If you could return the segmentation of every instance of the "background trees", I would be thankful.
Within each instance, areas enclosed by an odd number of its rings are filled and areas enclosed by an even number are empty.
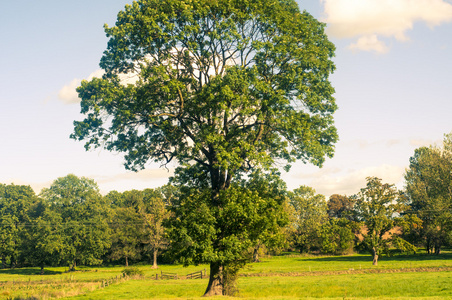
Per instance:
[[[41,195],[46,202],[54,212],[60,216],[62,223],[64,242],[62,253],[62,257],[65,262],[69,264],[70,269],[75,269],[77,263],[88,264],[99,264],[102,260],[100,259],[110,245],[110,238],[109,229],[107,221],[107,207],[104,202],[104,198],[100,194],[97,185],[93,180],[82,177],[81,179],[74,175],[70,175],[56,179],[49,188],[42,191]]]
[[[320,235],[321,228],[327,221],[326,207],[327,209],[325,198],[323,195],[317,194],[314,189],[306,186],[300,186],[300,187],[289,193],[289,203],[293,210],[293,225],[294,231],[292,244],[301,252],[309,252],[313,250],[320,250],[321,246]]]
[[[413,157],[410,158],[410,165],[405,175],[407,193],[411,201],[411,207],[414,213],[418,214],[423,223],[422,229],[420,233],[428,252],[434,252],[439,254],[442,246],[451,240],[452,224],[452,133],[445,135],[442,147],[424,147],[416,149]]]
[[[248,173],[254,168],[269,168],[277,160],[290,163],[297,159],[320,166],[326,157],[332,157],[337,135],[332,116],[337,107],[332,96],[334,90],[327,79],[334,68],[331,58],[335,48],[324,33],[324,26],[306,12],[301,13],[295,1],[261,0],[245,3],[238,1],[172,1],[142,0],[128,6],[118,14],[116,26],[104,28],[110,40],[100,64],[106,73],[102,79],[96,78],[90,82],[84,81],[78,89],[81,100],[81,112],[87,116],[84,121],[76,122],[72,138],[86,141],[85,148],[102,147],[112,151],[125,152],[126,167],[135,170],[142,168],[151,160],[166,164],[175,159],[179,165],[178,175],[198,184],[198,196],[185,189],[187,205],[196,199],[210,208],[221,211],[229,206],[226,196],[236,199],[231,194],[244,192],[240,189],[227,192],[236,176]],[[223,268],[230,260],[218,255],[211,255],[211,277],[205,295],[224,294]],[[213,226],[213,232],[231,229],[202,218],[206,223],[198,226]],[[125,74],[137,75],[135,84],[125,84],[120,77]],[[221,251],[222,238],[211,244],[214,251]],[[198,199],[199,195],[209,198],[210,203]],[[255,196],[244,195],[250,202]],[[180,212],[180,217],[189,217],[184,212]]]
[[[21,248],[21,233],[23,229],[23,224],[28,221],[27,212],[30,207],[37,199],[35,194],[30,186],[14,185],[15,184],[8,185],[0,184],[0,252],[2,263],[2,268],[6,267],[7,260],[9,260],[11,266],[17,265],[17,260],[20,254]]]
[[[407,209],[406,205],[406,198],[402,193],[398,192],[394,185],[387,184],[383,184],[379,178],[373,177],[368,177],[366,187],[361,189],[358,194],[354,196],[356,200],[354,208],[356,219],[365,226],[361,231],[363,238],[360,244],[363,248],[371,253],[373,258],[373,265],[377,265],[380,254],[388,251],[390,246],[402,246],[407,249],[408,243],[396,238],[397,232],[390,232],[396,226],[396,220],[401,212]]]

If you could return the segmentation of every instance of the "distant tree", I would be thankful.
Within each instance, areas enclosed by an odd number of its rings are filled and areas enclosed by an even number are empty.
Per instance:
[[[43,275],[45,266],[51,266],[56,265],[61,261],[63,251],[65,247],[64,238],[63,221],[60,214],[50,209],[49,205],[41,200],[34,204],[30,209],[28,213],[29,219],[27,226],[23,229],[22,258],[26,263],[35,266],[39,266],[41,269],[41,275]]]
[[[153,262],[153,267],[154,269],[158,268],[157,259],[159,251],[165,249],[167,246],[168,242],[166,238],[164,223],[168,218],[169,214],[162,189],[145,189],[143,192],[143,197],[144,205],[139,211],[144,223],[145,233],[144,242],[152,252]]]
[[[316,192],[313,188],[305,186],[300,186],[300,187],[289,193],[289,204],[292,206],[294,215],[294,228],[293,245],[301,252],[308,252],[314,250],[319,250],[321,246],[320,233],[322,226],[326,223],[328,218],[325,197],[320,194],[316,194]]]
[[[222,212],[225,195],[240,193],[237,189],[228,193],[235,177],[241,174],[249,174],[255,168],[268,168],[282,162],[289,164],[298,159],[321,166],[326,157],[332,157],[337,136],[332,116],[337,107],[333,95],[334,91],[328,77],[335,67],[331,59],[334,54],[334,46],[323,31],[325,26],[306,12],[301,13],[295,0],[218,1],[196,0],[139,0],[120,11],[115,27],[105,27],[109,42],[100,64],[105,73],[104,77],[82,82],[78,90],[81,101],[81,112],[87,116],[83,121],[76,121],[72,138],[86,141],[85,148],[100,147],[125,153],[126,167],[133,170],[144,168],[149,161],[158,161],[166,164],[176,160],[179,166],[176,172],[197,183],[198,195],[191,194],[185,200],[197,198],[210,190],[210,207]],[[233,270],[219,254],[210,256],[210,277],[205,296],[223,294],[226,290],[223,269]],[[135,84],[127,84],[122,78],[136,75]],[[212,244],[213,252],[222,250],[216,247],[223,243],[218,235],[219,239]],[[225,228],[214,227],[215,232]]]
[[[129,266],[129,259],[138,259],[141,257],[142,247],[142,243],[144,236],[144,222],[134,207],[118,207],[114,209],[113,214],[112,221],[110,226],[112,231],[111,237],[112,241],[110,258],[115,260],[125,258],[125,267]]]
[[[442,245],[452,240],[452,133],[445,135],[442,147],[424,147],[416,149],[413,157],[410,158],[410,165],[405,175],[406,186],[405,189],[411,201],[411,208],[419,217],[423,223],[422,229],[419,234],[423,239],[428,252],[434,252],[439,255]]]
[[[150,251],[153,261],[153,268],[158,268],[157,259],[159,251],[165,249],[167,245],[165,233],[164,222],[169,216],[169,212],[167,209],[167,201],[172,201],[174,190],[168,185],[163,187],[155,189],[146,189],[142,191],[134,190],[119,193],[115,191],[110,193],[106,196],[114,207],[114,213],[111,225],[113,232],[113,241],[111,257],[115,259],[120,258],[125,258],[127,266],[128,262],[128,258],[138,258],[142,256],[143,251]]]
[[[355,235],[354,233],[357,229],[357,224],[354,222],[344,218],[331,218],[321,226],[320,230],[321,252],[329,254],[345,254],[353,250]]]
[[[25,223],[28,221],[27,212],[30,207],[37,199],[36,195],[30,186],[16,185],[12,184],[10,185],[0,184],[0,252],[2,263],[2,268],[5,268],[7,259],[9,259],[11,268],[17,264],[17,258],[19,257],[21,246],[21,232],[24,228]]]
[[[332,218],[345,218],[349,220],[353,220],[353,212],[354,200],[351,198],[344,195],[332,194],[327,202],[328,215]]]
[[[84,264],[98,264],[102,262],[101,258],[110,246],[110,232],[107,221],[107,211],[108,207],[104,204],[104,199],[99,192],[97,185],[93,180],[83,177],[79,178],[71,174],[64,177],[59,178],[53,182],[50,188],[43,189],[40,195],[49,204],[50,208],[60,215],[63,223],[64,247],[62,255],[64,259],[70,266],[71,271],[75,269],[77,262]]]
[[[394,185],[387,184],[383,184],[379,178],[373,177],[368,177],[366,187],[361,189],[359,193],[354,196],[356,200],[354,210],[357,221],[361,222],[364,226],[361,232],[363,239],[359,245],[367,251],[371,253],[373,258],[373,265],[377,265],[379,256],[383,253],[388,251],[391,246],[396,247],[402,247],[405,251],[409,249],[416,249],[412,245],[398,237],[396,233],[391,233],[391,230],[395,228],[400,215],[404,211],[409,208],[406,205],[407,200],[404,194],[397,190]]]

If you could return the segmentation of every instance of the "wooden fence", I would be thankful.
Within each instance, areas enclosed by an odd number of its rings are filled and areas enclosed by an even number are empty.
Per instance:
[[[186,277],[188,279],[202,279],[206,277],[206,271],[205,269],[203,270],[188,274]]]
[[[161,274],[156,274],[156,280],[161,279],[180,279],[177,273],[175,273],[165,272],[161,271]],[[206,277],[206,269],[199,271],[188,274],[185,278],[188,279],[201,279]]]

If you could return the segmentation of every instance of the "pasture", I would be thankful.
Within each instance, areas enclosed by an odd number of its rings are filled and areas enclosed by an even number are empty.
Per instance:
[[[370,255],[336,256],[320,256],[286,255],[264,258],[262,262],[249,264],[242,271],[238,280],[239,294],[235,297],[225,297],[221,299],[265,299],[269,300],[296,299],[363,299],[371,298],[378,299],[452,299],[452,253],[446,252],[438,256],[423,254],[382,257],[378,266],[372,266]],[[58,298],[78,300],[87,299],[209,299],[201,297],[207,285],[208,279],[186,279],[187,274],[202,270],[208,266],[191,266],[186,268],[179,265],[163,265],[156,271],[145,265],[136,266],[142,275],[123,276],[124,266],[96,267],[82,267],[74,272],[67,272],[64,267],[46,269],[45,275],[37,275],[41,271],[37,268],[31,268],[0,270],[0,299],[53,299]],[[178,273],[178,279],[156,280],[157,276],[161,277],[161,272]]]

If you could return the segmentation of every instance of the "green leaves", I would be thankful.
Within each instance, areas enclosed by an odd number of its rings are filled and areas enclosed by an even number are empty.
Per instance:
[[[70,138],[86,141],[85,148],[100,147],[113,151],[125,153],[125,167],[132,170],[144,168],[149,161],[156,161],[165,165],[175,161],[178,165],[176,180],[187,188],[182,191],[173,232],[176,245],[180,245],[178,255],[185,264],[208,262],[215,262],[214,271],[219,272],[222,263],[242,260],[245,249],[264,237],[264,233],[271,236],[279,222],[275,216],[280,204],[254,190],[248,190],[234,183],[234,179],[258,169],[269,170],[278,163],[285,162],[287,170],[296,159],[322,166],[326,157],[332,157],[338,138],[332,115],[337,108],[333,95],[334,91],[328,79],[334,68],[333,62],[334,46],[324,33],[324,25],[305,12],[301,13],[294,0],[256,0],[250,1],[228,0],[139,0],[119,13],[115,26],[105,28],[109,42],[100,63],[105,72],[103,78],[85,82],[78,88],[84,121],[74,123],[75,129]],[[123,77],[134,77],[134,84],[125,84]],[[265,213],[264,207],[269,208],[269,214]]]
[[[450,233],[452,228],[452,215],[451,211],[452,207],[452,161],[451,140],[452,134],[446,134],[443,143],[442,147],[424,147],[416,149],[413,157],[410,158],[410,166],[405,175],[407,193],[411,201],[410,205],[414,213],[417,213],[423,222],[423,229],[420,233],[429,252],[435,248],[435,252],[439,253],[442,245],[446,242],[451,239]]]
[[[135,3],[119,13],[115,27],[104,27],[110,40],[100,64],[106,72],[103,78],[82,83],[78,90],[82,103],[82,112],[88,116],[84,121],[75,123],[74,139],[85,140],[87,149],[93,146],[126,153],[126,167],[135,170],[143,167],[150,159],[167,163],[174,158],[182,164],[193,161],[202,165],[226,169],[235,174],[248,171],[250,166],[268,167],[281,158],[290,162],[298,158],[321,166],[325,157],[332,157],[337,135],[331,116],[336,109],[328,76],[335,69],[331,60],[334,48],[323,32],[324,26],[305,12],[301,14],[293,1],[252,1],[247,4],[237,1],[164,1],[148,0]],[[120,84],[119,76],[137,77],[135,85]]]
[[[409,243],[406,241],[402,243],[399,237],[396,237],[401,234],[393,230],[401,214],[409,208],[405,204],[406,200],[404,194],[397,191],[394,185],[387,184],[383,184],[379,178],[373,177],[368,177],[366,187],[361,189],[360,193],[352,197],[356,200],[354,208],[354,212],[356,219],[364,224],[364,228],[361,232],[363,239],[360,246],[374,255],[374,264],[377,264],[378,255],[388,252],[391,246],[396,247],[402,244],[405,248]]]
[[[170,221],[169,235],[171,240],[171,253],[184,264],[196,264],[216,262],[226,265],[236,262],[245,262],[251,259],[250,249],[259,243],[276,246],[281,227],[288,221],[282,209],[285,198],[285,187],[279,182],[277,176],[269,174],[265,175],[255,173],[249,182],[234,183],[226,190],[220,192],[216,201],[212,201],[212,192],[208,189],[199,190],[195,188],[182,188],[178,197],[179,201],[173,207],[174,218]]]

